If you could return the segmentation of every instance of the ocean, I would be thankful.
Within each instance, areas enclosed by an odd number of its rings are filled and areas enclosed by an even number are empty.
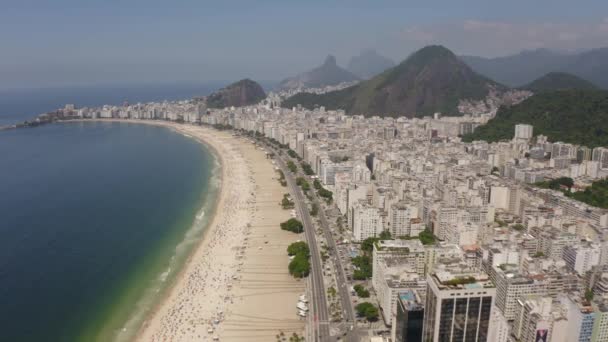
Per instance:
[[[158,84],[142,85],[114,85],[28,89],[0,90],[0,126],[9,125],[33,118],[40,114],[61,108],[66,104],[74,104],[78,107],[95,107],[105,105],[121,105],[127,102],[131,104],[141,102],[156,102],[189,99],[196,96],[205,96],[229,83],[217,80],[217,82],[197,83]]]
[[[184,100],[199,96],[205,96],[218,89],[227,85],[230,81],[215,81],[202,83],[179,83],[136,85],[108,85],[72,87],[63,87],[31,89],[0,90],[0,126],[12,125],[35,117],[40,114],[62,108],[67,104],[74,104],[77,108],[84,107],[96,107],[104,105],[121,105],[127,102],[131,104],[138,103]],[[259,83],[267,90],[276,87],[276,81],[264,81]]]
[[[199,242],[215,204],[217,164],[213,155],[198,142],[161,127],[124,123],[83,122],[54,124],[34,128],[0,131],[0,328],[0,341],[104,341],[129,339],[171,282],[193,248]],[[63,106],[63,97],[58,104],[49,107]],[[32,112],[33,105],[22,112]]]

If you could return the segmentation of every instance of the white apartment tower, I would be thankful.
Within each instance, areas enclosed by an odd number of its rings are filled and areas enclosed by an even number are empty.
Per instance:
[[[533,127],[532,125],[522,124],[517,124],[515,127],[515,134],[514,138],[517,139],[527,140],[532,138],[533,134]]]

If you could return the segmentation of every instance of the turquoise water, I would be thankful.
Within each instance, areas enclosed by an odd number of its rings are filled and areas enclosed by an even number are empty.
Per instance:
[[[29,129],[0,131],[0,304],[0,341],[105,341],[130,338],[145,315],[158,300],[200,238],[214,204],[216,164],[212,154],[195,141],[161,127],[123,123],[86,122],[58,124]],[[198,211],[203,206],[206,215]]]

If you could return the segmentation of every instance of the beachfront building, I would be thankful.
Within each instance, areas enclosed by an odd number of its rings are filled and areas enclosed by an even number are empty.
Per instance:
[[[424,323],[423,341],[444,341],[448,342],[471,341],[487,341],[495,294],[495,288],[487,274],[475,272],[455,272],[444,270],[439,270],[427,275],[427,288]]]
[[[415,290],[406,290],[406,291],[399,293],[396,308],[396,312],[393,316],[392,331],[391,335],[394,342],[422,342],[424,315],[424,299],[421,298]]]
[[[354,241],[362,241],[370,237],[374,237],[379,236],[382,231],[384,231],[384,215],[382,215],[382,210],[372,206],[362,199],[361,201],[356,202],[350,212],[349,222],[352,222],[352,232]]]
[[[568,333],[568,321],[565,315],[563,308],[559,302],[553,302],[552,298],[546,297],[531,296],[522,298],[517,300],[517,313],[514,322],[513,334],[518,341],[525,342],[535,342],[539,341],[554,342],[563,342],[576,341],[567,339]]]

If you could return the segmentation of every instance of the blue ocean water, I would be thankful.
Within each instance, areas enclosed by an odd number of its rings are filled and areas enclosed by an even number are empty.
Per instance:
[[[123,123],[88,122],[56,124],[34,128],[0,131],[0,328],[0,341],[108,341],[132,313],[135,304],[149,286],[158,286],[158,274],[169,267],[179,245],[191,229],[195,217],[202,204],[213,202],[211,181],[214,158],[204,147],[190,139],[160,127]]]
[[[147,102],[154,102],[189,99],[196,96],[204,96],[227,84],[226,82],[219,81],[198,84],[189,83],[147,85],[115,85],[72,87],[65,87],[34,89],[28,89],[6,90],[0,91],[0,126],[14,124],[34,117],[40,114],[61,108],[66,104],[74,104],[78,107],[92,107],[106,105],[122,105],[125,101],[130,103]]]
[[[205,96],[218,89],[230,83],[230,81],[212,81],[214,82],[195,83],[152,84],[144,85],[113,85],[28,89],[0,90],[0,126],[11,125],[35,117],[40,114],[61,108],[66,104],[74,104],[78,107],[95,107],[105,105],[121,105],[127,102],[132,104],[140,102],[155,102],[191,99],[197,96]],[[273,89],[277,82],[270,81],[264,81],[260,83],[265,89]]]

